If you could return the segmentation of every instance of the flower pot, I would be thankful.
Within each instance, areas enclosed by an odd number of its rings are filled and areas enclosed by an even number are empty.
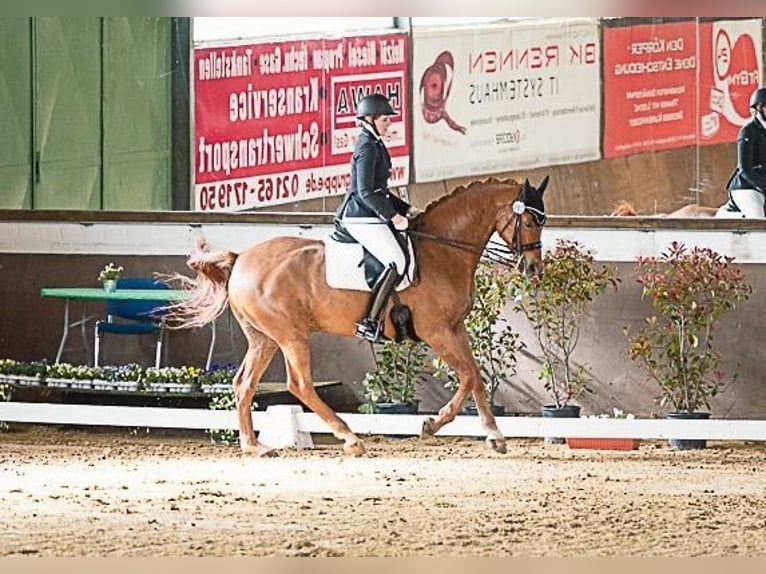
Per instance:
[[[7,378],[6,381],[11,382],[18,385],[25,386],[35,386],[43,384],[43,378],[39,375],[6,375]]]
[[[610,450],[616,450],[625,451],[638,449],[640,443],[640,439],[626,438],[589,438],[567,437],[566,442],[570,449],[587,449]]]
[[[505,406],[492,404],[491,409],[494,416],[505,416],[506,412]],[[478,410],[475,405],[468,405],[463,408],[463,414],[473,416],[478,416]]]
[[[115,280],[103,280],[102,283],[103,288],[106,292],[110,293],[115,291],[117,287],[117,281]]]
[[[687,450],[706,449],[706,439],[669,439],[669,443],[671,447],[680,450]],[[667,413],[664,418],[671,419],[680,419],[701,420],[710,418],[710,413],[706,412],[676,412],[672,413]]]
[[[374,402],[376,412],[380,414],[418,414],[418,403],[388,402]]]
[[[568,405],[558,408],[554,405],[546,405],[541,408],[541,413],[544,418],[579,418],[581,406],[577,405]],[[563,444],[566,442],[564,437],[544,437],[544,442],[548,444]]]

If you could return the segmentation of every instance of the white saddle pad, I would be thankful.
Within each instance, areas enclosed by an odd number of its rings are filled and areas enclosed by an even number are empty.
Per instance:
[[[371,291],[365,279],[363,259],[363,247],[358,243],[343,243],[333,240],[329,234],[324,237],[325,253],[326,281],[331,288],[365,291]],[[415,259],[411,240],[408,236],[409,263],[404,277],[395,290],[400,292],[411,284],[415,276]]]

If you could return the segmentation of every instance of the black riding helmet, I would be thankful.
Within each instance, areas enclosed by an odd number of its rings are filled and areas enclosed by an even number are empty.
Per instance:
[[[362,118],[366,116],[389,115],[394,115],[395,113],[386,97],[378,93],[373,93],[362,98],[357,105],[356,118]]]
[[[762,87],[755,90],[752,94],[750,100],[750,108],[754,108],[758,105],[766,105],[766,87]]]

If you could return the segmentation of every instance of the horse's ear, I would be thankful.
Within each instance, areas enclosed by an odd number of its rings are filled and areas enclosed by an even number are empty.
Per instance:
[[[538,189],[539,194],[542,196],[549,182],[549,177],[550,176],[546,175],[539,186]]]
[[[527,197],[529,193],[531,190],[531,185],[528,178],[526,178],[523,184],[522,189],[520,195],[523,198]]]

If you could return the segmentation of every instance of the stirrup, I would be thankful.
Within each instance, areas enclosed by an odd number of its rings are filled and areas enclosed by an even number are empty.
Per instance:
[[[355,334],[357,338],[364,339],[373,342],[379,342],[385,338],[382,336],[383,326],[382,322],[367,317],[356,323],[356,330]]]

